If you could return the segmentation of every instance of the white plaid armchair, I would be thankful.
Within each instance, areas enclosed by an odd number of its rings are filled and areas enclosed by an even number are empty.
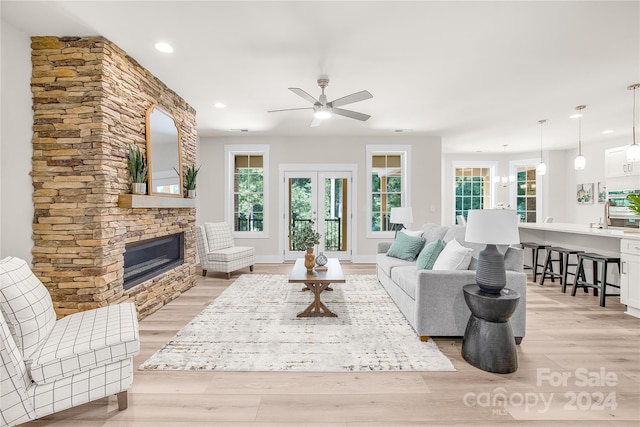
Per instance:
[[[136,308],[130,303],[109,306],[70,315],[57,321],[51,298],[47,289],[34,275],[25,261],[13,256],[0,260],[0,358],[2,362],[0,369],[0,426],[12,426],[111,395],[117,394],[119,410],[127,409],[127,390],[132,386],[133,372],[133,357],[139,353],[139,335]]]
[[[206,276],[208,270],[220,271],[226,273],[227,279],[231,277],[231,272],[247,267],[253,272],[255,253],[255,248],[251,247],[235,246],[231,228],[225,221],[218,223],[206,223],[203,225],[196,226],[196,244],[197,252],[203,271],[202,275]]]

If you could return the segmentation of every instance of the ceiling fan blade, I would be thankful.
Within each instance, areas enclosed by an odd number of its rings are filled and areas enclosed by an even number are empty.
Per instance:
[[[291,91],[315,105],[318,101],[312,96],[303,90],[299,88],[289,88]]]
[[[372,98],[372,94],[365,90],[342,97],[335,100],[330,103],[333,107],[338,107],[344,105],[361,101]]]
[[[288,111],[301,110],[306,110],[313,109],[313,107],[305,107],[301,108],[296,108],[284,109],[272,110],[268,111],[269,113],[276,112]]]
[[[337,108],[334,107],[332,111],[333,114],[335,114],[363,121],[369,120],[368,119],[372,116],[354,111]]]
[[[321,122],[322,121],[314,116],[311,123],[310,122],[310,127],[318,127],[320,124]]]

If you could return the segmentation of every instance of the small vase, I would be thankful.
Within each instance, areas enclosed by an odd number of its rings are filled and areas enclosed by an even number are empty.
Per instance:
[[[135,183],[135,181],[132,185],[131,190],[132,194],[139,194],[143,195],[146,194],[147,190],[147,184],[145,183]]]
[[[187,198],[195,198],[196,196],[196,190],[194,189],[192,190],[187,190]]]
[[[313,248],[308,248],[306,251],[304,264],[306,268],[308,273],[312,272],[315,265],[315,257],[313,253]]]
[[[320,252],[315,261],[318,266],[323,266],[327,264],[328,260],[326,256],[325,256],[323,252]]]

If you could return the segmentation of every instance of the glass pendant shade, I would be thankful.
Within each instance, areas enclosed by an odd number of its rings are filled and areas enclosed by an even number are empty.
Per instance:
[[[545,163],[543,162],[540,162],[536,168],[536,171],[537,175],[545,175],[547,171],[547,167]]]
[[[580,115],[578,118],[578,123],[579,133],[578,144],[579,152],[578,156],[574,159],[574,170],[581,170],[585,169],[586,163],[586,158],[582,155],[581,146],[581,119],[582,115],[581,110],[586,109],[586,105],[580,105],[575,108]]]

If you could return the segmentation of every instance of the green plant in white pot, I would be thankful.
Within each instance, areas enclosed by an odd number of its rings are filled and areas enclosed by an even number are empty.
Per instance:
[[[144,156],[141,152],[139,147],[130,145],[129,144],[128,155],[128,163],[129,171],[132,182],[132,194],[146,194],[147,191],[148,165]]]
[[[196,168],[194,164],[185,170],[183,174],[183,185],[186,192],[188,198],[195,198],[196,180],[200,167]]]

